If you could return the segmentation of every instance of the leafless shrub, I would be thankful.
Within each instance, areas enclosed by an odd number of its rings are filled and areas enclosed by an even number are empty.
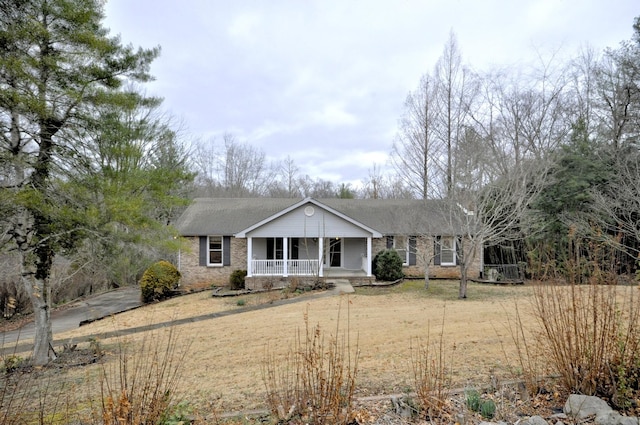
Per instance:
[[[352,414],[351,410],[357,373],[358,353],[358,346],[352,347],[349,335],[349,328],[341,332],[339,318],[336,327],[336,333],[326,338],[319,324],[313,327],[310,326],[308,312],[304,314],[305,334],[298,333],[294,346],[283,358],[275,355],[267,348],[262,370],[262,374],[267,394],[267,403],[273,415],[279,420],[288,420],[297,417],[308,423],[337,425],[350,423]]]
[[[635,286],[599,285],[593,281],[587,285],[537,285],[534,290],[534,313],[540,325],[540,331],[535,335],[536,341],[545,352],[548,360],[559,374],[561,382],[568,391],[603,397],[609,400],[617,408],[626,409],[640,392],[640,333],[636,332],[640,324],[640,314]]]
[[[451,378],[452,360],[448,361],[443,335],[444,327],[444,316],[443,318],[443,329],[436,340],[432,340],[428,331],[424,340],[417,339],[415,344],[411,344],[411,360],[415,389],[420,410],[430,419],[440,418],[447,409],[451,386]]]
[[[31,380],[29,375],[22,376],[22,374],[7,372],[7,367],[4,359],[3,364],[4,370],[0,371],[0,423],[8,425],[18,424],[24,422],[24,414],[28,409],[29,399],[33,397],[33,394],[29,394],[29,389],[33,388]]]
[[[179,343],[175,329],[170,327],[163,336],[159,331],[146,334],[142,341],[136,344],[122,340],[117,344],[117,361],[113,364],[105,364],[100,373],[100,401],[93,405],[93,418],[96,423],[119,425],[126,424],[157,423],[178,405],[176,391],[185,362],[188,346]]]
[[[51,374],[47,367],[43,368],[34,368],[29,359],[20,357],[16,352],[2,356],[0,364],[0,423],[7,425],[34,423],[43,424],[63,424],[70,423],[76,417],[77,406],[73,396],[76,392],[75,383],[55,374]]]
[[[501,341],[504,356],[508,365],[511,365],[512,371],[516,378],[523,380],[524,387],[521,392],[521,398],[526,401],[537,394],[543,389],[544,383],[545,368],[544,366],[545,360],[540,349],[537,339],[533,336],[529,324],[524,319],[519,305],[515,302],[514,307],[515,315],[512,319],[506,311],[505,314],[507,330],[511,338],[512,347],[515,348],[515,359],[510,357],[506,348],[505,343]]]

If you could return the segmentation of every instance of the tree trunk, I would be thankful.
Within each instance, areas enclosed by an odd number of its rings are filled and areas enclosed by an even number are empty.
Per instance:
[[[461,277],[459,289],[459,299],[466,299],[467,297],[467,281],[468,283],[467,274],[467,270],[466,265],[465,265],[461,263],[460,266]]]
[[[50,316],[51,294],[50,288],[47,279],[42,279],[36,278],[36,266],[30,262],[29,255],[23,253],[22,268],[22,280],[24,288],[30,296],[34,312],[34,317],[35,333],[34,340],[33,361],[35,365],[45,365],[56,357],[52,347],[52,330]]]
[[[459,249],[456,254],[459,265],[460,270],[460,274],[459,299],[467,299],[467,285],[468,281],[467,276],[467,256],[465,250],[464,238],[459,238]]]
[[[424,275],[425,289],[429,289],[429,261],[425,261],[424,271]]]

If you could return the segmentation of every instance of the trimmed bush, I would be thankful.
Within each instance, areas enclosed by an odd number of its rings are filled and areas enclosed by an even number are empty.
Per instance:
[[[402,260],[396,250],[390,249],[385,249],[377,254],[374,258],[373,267],[373,272],[377,279],[383,281],[394,281],[403,278],[404,276],[402,269]]]
[[[177,287],[180,277],[180,273],[174,265],[167,261],[162,260],[155,263],[145,271],[139,283],[141,288],[142,301],[146,303],[164,299],[170,296]]]
[[[247,274],[247,270],[234,270],[230,276],[230,290],[238,290],[245,289],[245,278]]]

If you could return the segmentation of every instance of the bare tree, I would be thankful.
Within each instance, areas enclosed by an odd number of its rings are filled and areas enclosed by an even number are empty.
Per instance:
[[[298,177],[299,168],[291,157],[287,156],[280,164],[277,168],[279,179],[275,180],[274,181],[269,190],[271,196],[278,197],[296,198],[301,196]]]
[[[362,190],[363,194],[363,198],[372,199],[382,199],[381,192],[382,182],[384,178],[381,172],[379,165],[374,163],[373,168],[369,169],[369,173],[367,178],[365,179]]]
[[[374,164],[369,173],[367,177],[363,179],[363,185],[360,191],[360,197],[367,199],[411,199],[415,198],[414,193],[411,189],[400,176],[399,172],[384,172],[378,164]]]
[[[436,191],[435,162],[440,155],[440,141],[437,137],[436,124],[442,109],[436,94],[437,85],[429,75],[423,75],[417,89],[408,95],[404,104],[404,113],[399,122],[400,129],[393,144],[391,159],[394,167],[399,176],[409,189],[422,199],[433,197]]]
[[[442,55],[436,64],[434,75],[436,101],[440,112],[437,116],[436,125],[437,136],[442,143],[443,151],[436,162],[443,174],[443,188],[442,196],[446,196],[452,191],[455,184],[455,153],[457,145],[464,136],[465,129],[470,121],[472,108],[477,96],[479,85],[470,70],[463,65],[462,58],[455,35],[452,31],[444,48]]]
[[[626,150],[627,154],[622,157],[618,156],[614,162],[615,176],[606,187],[597,187],[592,189],[589,194],[592,200],[588,213],[580,223],[582,227],[581,231],[593,239],[606,242],[620,252],[626,255],[635,261],[640,257],[640,153],[636,150]],[[591,229],[595,224],[602,232],[592,232]]]
[[[567,137],[571,128],[571,112],[575,110],[566,93],[567,88],[564,76],[564,69],[555,70],[549,62],[543,62],[540,72],[529,75],[518,73],[511,77],[507,70],[490,73],[482,79],[482,95],[480,101],[483,105],[473,110],[473,128],[484,140],[486,149],[490,151],[498,174],[507,173],[511,167],[521,167],[523,162],[531,158],[541,160],[549,153],[556,149]]]
[[[626,45],[617,50],[607,50],[601,62],[596,68],[596,80],[598,101],[596,111],[599,121],[599,130],[600,138],[607,140],[616,152],[620,151],[625,142],[635,140],[640,120],[640,69],[636,63],[638,54],[631,46]]]
[[[315,180],[308,175],[306,175],[298,180],[301,193],[303,197],[324,198],[334,198],[338,192],[337,186],[332,182],[325,180],[319,178]]]
[[[264,152],[246,143],[240,143],[231,133],[225,133],[222,138],[222,142],[220,146],[215,139],[207,143],[200,143],[196,149],[197,158],[194,162],[198,173],[196,181],[208,196],[227,197],[243,197],[264,196],[268,194],[270,185],[276,173],[274,169],[266,160],[266,156]]]
[[[569,99],[572,99],[572,112],[584,125],[588,137],[595,137],[595,127],[596,121],[595,110],[597,103],[597,99],[596,70],[599,62],[595,52],[592,48],[588,47],[582,50],[575,59],[571,62],[570,67]]]
[[[469,180],[466,186],[458,185],[441,204],[441,217],[456,234],[456,262],[459,267],[461,277],[459,291],[459,298],[467,298],[468,271],[473,262],[479,260],[476,255],[481,255],[483,246],[498,244],[507,241],[518,240],[523,237],[521,230],[531,211],[531,204],[545,187],[548,163],[544,161],[526,161],[521,167],[515,168],[491,181]],[[466,154],[473,155],[473,150]]]

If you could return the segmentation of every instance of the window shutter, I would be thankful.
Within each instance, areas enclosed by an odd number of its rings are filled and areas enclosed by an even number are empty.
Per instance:
[[[409,239],[409,265],[416,265],[416,237],[414,236],[410,236]]]
[[[434,242],[434,265],[440,265],[441,263],[441,247],[440,242],[441,236],[436,236]]]
[[[393,248],[393,236],[387,236],[386,239],[386,248],[389,249]]]
[[[202,266],[207,266],[208,262],[207,260],[208,252],[208,245],[207,247],[208,237],[206,236],[200,236],[199,239],[199,265]]]
[[[461,248],[462,244],[461,237],[456,237],[455,239],[454,237],[455,244],[455,248],[456,256],[454,260],[455,265],[456,264],[459,264],[458,259],[460,258]]]
[[[229,236],[224,236],[223,239],[223,266],[230,266],[231,264],[230,242],[231,237]]]

